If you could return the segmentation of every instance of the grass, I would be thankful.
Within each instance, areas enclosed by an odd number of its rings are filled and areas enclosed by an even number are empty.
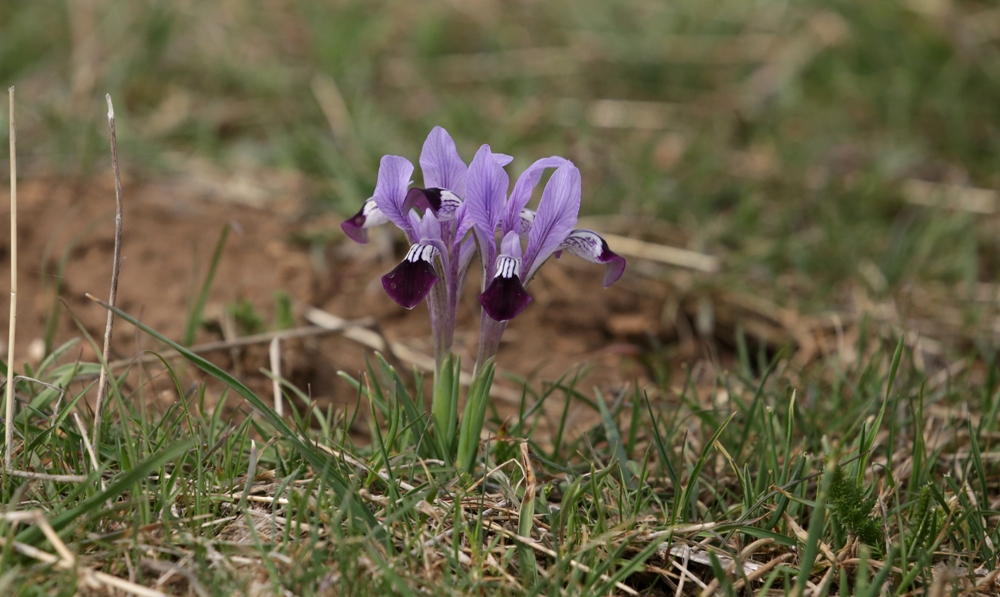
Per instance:
[[[762,380],[723,372],[694,379],[653,403],[641,390],[593,401],[567,380],[548,386],[538,400],[581,400],[599,413],[599,423],[554,446],[523,439],[547,415],[526,396],[521,417],[490,439],[472,477],[438,460],[421,458],[412,446],[428,440],[429,417],[403,429],[389,422],[405,420],[401,388],[377,398],[364,388],[390,388],[377,367],[364,377],[357,406],[346,412],[328,412],[297,402],[289,425],[236,379],[194,354],[184,353],[189,363],[230,387],[226,400],[243,399],[254,413],[240,422],[221,420],[222,408],[205,408],[206,385],[185,389],[174,366],[165,371],[182,399],[155,419],[142,408],[144,387],[122,380],[110,402],[117,421],[103,429],[99,471],[90,471],[84,438],[68,414],[90,387],[69,381],[85,367],[48,362],[32,374],[69,390],[65,396],[23,380],[17,391],[31,406],[22,410],[17,429],[27,442],[14,456],[15,468],[43,474],[85,474],[71,481],[6,477],[2,494],[10,512],[39,508],[77,559],[74,567],[97,570],[175,594],[368,594],[372,592],[459,594],[641,593],[701,590],[715,579],[715,589],[735,593],[743,586],[804,593],[851,594],[881,590],[900,595],[945,583],[960,592],[983,590],[994,580],[999,541],[995,458],[986,458],[998,423],[971,414],[995,409],[996,385],[979,386],[967,376],[937,386],[915,369],[905,345],[871,344],[850,368],[822,362],[801,373],[804,389],[851,396],[850,408],[801,404],[781,376],[788,362],[776,360],[774,373]],[[54,550],[37,526],[4,522],[3,582],[25,594],[70,594],[85,577],[37,562],[25,546]],[[373,411],[373,444],[356,445],[349,422],[366,408]]]
[[[914,203],[913,179],[994,189],[998,186],[999,59],[989,27],[996,10],[969,3],[759,2],[582,2],[430,4],[323,2],[170,5],[70,3],[63,12],[22,0],[0,6],[0,79],[18,84],[21,171],[87,178],[106,157],[102,94],[116,97],[123,169],[141,176],[183,176],[193,155],[229,171],[293,168],[312,180],[311,209],[351,213],[370,192],[381,154],[413,155],[430,126],[446,125],[467,157],[481,141],[513,155],[567,155],[583,169],[588,212],[656,218],[643,237],[719,255],[724,271],[685,282],[682,274],[653,272],[688,298],[709,299],[708,333],[698,338],[709,359],[684,359],[676,341],[652,347],[639,358],[652,383],[620,392],[580,387],[579,374],[527,384],[518,418],[485,413],[493,436],[459,470],[420,449],[434,423],[419,412],[421,384],[379,362],[357,379],[357,403],[342,411],[322,411],[286,385],[291,414],[283,419],[233,376],[195,355],[118,374],[94,458],[88,452],[86,399],[99,364],[74,361],[80,341],[56,349],[47,335],[47,358],[18,381],[15,468],[41,476],[2,477],[0,595],[111,593],[105,573],[166,594],[226,595],[439,594],[891,594],[996,592],[1000,535],[998,394],[995,215]],[[740,311],[725,292],[758,296],[797,320],[839,317],[823,338],[834,347],[803,360],[802,336],[775,341],[753,326],[765,308]],[[185,317],[190,331],[176,349],[192,343],[218,256]],[[593,426],[568,429],[567,412],[580,404],[592,411]],[[147,405],[166,385],[179,400],[161,413]],[[23,511],[41,511],[54,536]],[[248,416],[223,419],[227,402]],[[368,421],[370,436],[360,441],[355,422]]]

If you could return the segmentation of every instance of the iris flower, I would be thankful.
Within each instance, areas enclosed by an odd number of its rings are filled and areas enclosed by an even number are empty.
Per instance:
[[[494,355],[507,322],[521,313],[532,299],[524,287],[545,261],[554,254],[558,257],[564,250],[591,262],[606,265],[604,286],[608,287],[620,278],[625,269],[625,260],[610,250],[606,242],[593,230],[573,229],[577,222],[581,198],[581,178],[579,170],[568,160],[555,156],[538,160],[522,173],[508,199],[506,192],[509,182],[506,172],[499,166],[489,147],[484,144],[473,160],[468,176],[469,193],[463,208],[466,218],[462,224],[473,228],[481,251],[484,269],[484,289],[479,298],[483,309],[480,361]],[[544,189],[536,213],[526,207],[546,168],[556,168]],[[496,236],[499,229],[501,241],[498,252]]]
[[[367,229],[391,222],[404,231],[411,245],[407,255],[398,266],[382,278],[383,286],[389,296],[404,308],[411,309],[427,298],[435,337],[437,362],[452,349],[458,295],[475,249],[474,241],[457,234],[456,214],[465,194],[467,166],[458,154],[454,141],[442,127],[435,127],[426,138],[419,160],[424,180],[424,188],[410,187],[414,165],[404,157],[388,155],[381,160],[375,191],[356,215],[342,223],[342,228],[349,237],[362,244],[367,243]]]
[[[581,200],[581,179],[579,170],[568,160],[556,156],[540,159],[521,174],[508,198],[509,177],[503,168],[513,160],[483,144],[468,167],[458,155],[454,141],[443,128],[435,127],[425,141],[419,161],[424,177],[424,188],[410,187],[414,167],[406,158],[389,155],[382,157],[375,192],[356,215],[341,224],[345,233],[359,243],[367,242],[367,229],[391,222],[404,231],[412,245],[401,263],[382,278],[384,289],[393,300],[410,310],[427,298],[439,365],[452,348],[458,297],[477,244],[483,259],[483,291],[479,298],[483,309],[479,362],[494,356],[507,321],[517,316],[531,301],[524,287],[547,258],[565,251],[606,267],[604,286],[610,286],[622,276],[626,260],[612,252],[605,241],[594,231],[575,229]],[[542,193],[537,213],[526,207],[545,169],[556,168]],[[502,242],[497,247],[497,231]]]

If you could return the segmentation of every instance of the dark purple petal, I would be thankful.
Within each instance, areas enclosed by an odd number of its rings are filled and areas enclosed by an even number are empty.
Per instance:
[[[438,251],[434,246],[415,244],[410,249],[403,261],[393,270],[382,277],[383,287],[388,295],[396,302],[407,309],[411,309],[423,301],[439,278],[433,264],[433,260]]]
[[[412,236],[413,232],[410,227],[407,217],[407,210],[404,210],[407,194],[407,190],[413,170],[413,166],[407,159],[397,156],[387,155],[382,158],[378,174],[378,180],[373,197],[376,204],[383,214],[391,221]]]
[[[454,219],[458,208],[462,205],[462,200],[454,193],[448,189],[436,188],[421,189],[412,187],[408,192],[403,208],[405,212],[415,207],[425,210],[432,210],[440,221],[446,221]]]
[[[368,199],[356,215],[341,223],[341,229],[352,239],[361,244],[367,244],[368,240],[367,229],[385,224],[388,220],[372,199]]]
[[[529,281],[536,271],[552,253],[556,251],[572,230],[577,220],[581,197],[581,179],[580,172],[570,161],[558,168],[547,183],[540,201],[538,210],[529,234],[524,260],[524,266],[527,272],[525,279]]]
[[[434,188],[449,189],[459,197],[464,197],[466,190],[466,177],[468,168],[458,155],[455,143],[446,130],[440,127],[435,127],[428,136],[424,144],[419,161],[423,174],[425,187]]]
[[[504,233],[512,230],[516,230],[522,210],[526,207],[531,198],[534,189],[540,181],[545,169],[559,167],[569,162],[565,158],[554,156],[537,160],[522,173],[515,184],[514,188],[506,205],[503,216],[503,229]]]
[[[414,207],[423,210],[431,209],[432,205],[427,190],[415,187],[409,189],[403,204],[402,209],[403,213],[409,213]]]
[[[606,264],[603,286],[607,288],[618,280],[623,274],[626,264],[625,259],[611,251],[606,241],[595,232],[588,230],[573,230],[561,244],[559,249],[564,249],[575,255],[593,263]]]
[[[359,244],[367,244],[368,240],[367,232],[364,228],[364,224],[366,219],[363,213],[363,207],[355,216],[341,223],[341,227],[347,236]]]
[[[481,305],[488,316],[497,321],[507,321],[512,319],[522,312],[530,302],[532,298],[524,288],[518,274],[520,266],[519,260],[504,256],[500,256],[497,260],[497,273],[487,288],[479,297]]]
[[[472,226],[478,229],[483,237],[492,238],[498,226],[504,205],[509,184],[509,177],[494,157],[489,145],[483,145],[477,153],[469,167],[465,202],[466,208],[465,217],[469,218]]]

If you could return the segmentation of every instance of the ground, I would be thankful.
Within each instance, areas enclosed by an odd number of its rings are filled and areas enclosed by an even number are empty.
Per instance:
[[[256,194],[227,190],[225,180],[213,185],[192,183],[185,179],[132,181],[124,185],[122,262],[117,305],[168,337],[181,340],[191,307],[224,226],[233,225],[215,275],[196,344],[225,339],[222,322],[228,306],[247,299],[263,319],[263,329],[273,329],[278,290],[289,294],[300,325],[308,325],[300,316],[310,306],[344,318],[374,317],[383,335],[425,354],[433,354],[426,308],[422,305],[409,312],[392,302],[381,289],[380,278],[403,254],[402,239],[388,228],[375,231],[368,247],[355,245],[340,233],[337,215],[310,213],[298,177],[288,176],[269,187],[251,187]],[[602,291],[602,268],[567,258],[548,264],[530,287],[535,299],[530,308],[510,325],[498,358],[509,403],[520,391],[510,376],[550,380],[575,367],[590,366],[590,374],[580,381],[615,393],[649,378],[637,355],[659,337],[659,321],[669,288],[629,272],[619,284]],[[114,249],[114,190],[110,180],[99,178],[73,184],[60,179],[40,177],[22,181],[19,190],[19,301],[16,358],[37,364],[58,293],[64,307],[52,337],[54,347],[81,335],[81,328],[101,346],[107,311],[84,296],[107,297]],[[283,375],[310,392],[319,403],[341,407],[356,401],[356,392],[335,373],[342,370],[355,376],[365,366],[360,345],[333,334],[285,343]],[[257,369],[268,366],[266,344],[237,352],[217,351],[211,357],[259,390],[271,382]],[[456,347],[471,365],[478,341],[477,276],[472,273],[460,311]],[[158,345],[122,322],[116,327],[112,360],[127,359]],[[82,342],[78,356],[85,361],[95,360],[94,347]],[[327,238],[317,249],[309,240],[309,234]],[[8,260],[0,271],[0,277],[9,276]]]

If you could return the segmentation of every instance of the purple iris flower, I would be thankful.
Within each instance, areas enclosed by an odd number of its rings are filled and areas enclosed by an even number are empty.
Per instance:
[[[403,261],[382,279],[384,289],[391,298],[405,308],[411,309],[429,297],[428,302],[439,362],[452,348],[458,297],[468,266],[475,251],[475,242],[458,231],[461,223],[457,218],[466,190],[467,167],[458,154],[454,141],[442,127],[435,127],[425,140],[419,161],[423,174],[425,188],[410,188],[413,164],[404,157],[388,155],[381,160],[375,192],[356,215],[342,223],[342,228],[349,237],[360,243],[367,243],[367,229],[391,222],[404,231],[412,245]]]
[[[391,222],[404,231],[412,245],[401,263],[381,279],[388,296],[408,310],[428,299],[438,363],[451,351],[459,294],[477,245],[482,255],[483,289],[480,299],[483,311],[479,364],[495,354],[507,321],[517,316],[532,299],[524,287],[547,258],[565,251],[606,266],[604,286],[610,286],[622,276],[626,260],[612,252],[605,241],[593,231],[575,229],[581,200],[581,179],[579,170],[568,160],[555,156],[538,160],[520,175],[508,197],[509,178],[504,168],[513,158],[482,145],[468,168],[458,155],[454,141],[443,128],[435,127],[427,137],[419,159],[424,178],[424,188],[410,187],[413,164],[405,158],[389,155],[382,157],[375,191],[356,215],[341,224],[346,234],[359,243],[367,242],[367,229]],[[546,168],[556,168],[543,191],[537,212],[526,207]],[[497,230],[501,240],[497,247]]]
[[[507,321],[520,314],[532,299],[524,287],[544,262],[554,254],[558,255],[564,250],[592,262],[606,265],[604,286],[608,287],[620,278],[625,269],[625,259],[610,250],[606,242],[595,231],[575,229],[581,200],[581,178],[579,170],[568,160],[555,156],[538,160],[522,173],[508,199],[505,194],[510,181],[506,173],[491,156],[490,148],[484,145],[473,160],[468,173],[468,194],[460,211],[464,217],[461,226],[473,228],[479,244],[484,266],[483,289],[479,299],[484,311],[479,361],[494,355]],[[537,213],[526,208],[533,192],[546,168],[556,168],[543,191]],[[496,242],[496,231],[501,232],[499,253]]]

